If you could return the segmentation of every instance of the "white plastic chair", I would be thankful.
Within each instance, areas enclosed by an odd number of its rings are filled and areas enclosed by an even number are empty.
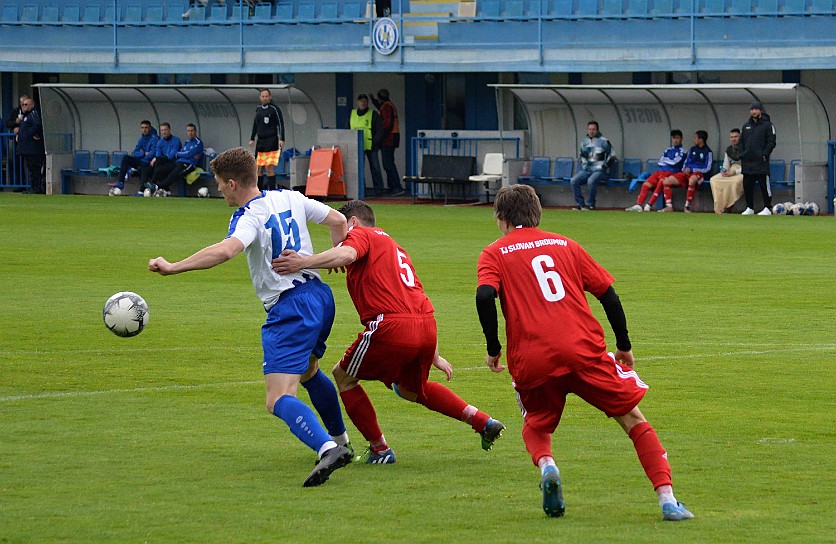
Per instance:
[[[482,174],[470,176],[468,180],[478,182],[483,182],[486,189],[493,183],[500,181],[502,177],[504,157],[503,153],[487,153],[484,158],[482,166]]]

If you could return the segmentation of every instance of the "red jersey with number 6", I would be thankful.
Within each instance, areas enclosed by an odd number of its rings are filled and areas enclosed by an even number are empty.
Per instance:
[[[434,309],[416,274],[410,256],[384,231],[376,227],[364,227],[359,225],[350,229],[346,238],[341,245],[349,246],[357,250],[357,260],[347,267],[347,287],[351,298],[364,325],[380,314],[426,314],[433,313]]]
[[[506,323],[506,355],[509,371],[519,389],[529,389],[540,385],[549,377],[556,377],[600,361],[606,350],[603,328],[590,310],[585,290],[597,297],[605,293],[615,279],[576,242],[562,236],[535,228],[517,228],[483,250],[478,262],[478,284],[492,286],[497,290]]]

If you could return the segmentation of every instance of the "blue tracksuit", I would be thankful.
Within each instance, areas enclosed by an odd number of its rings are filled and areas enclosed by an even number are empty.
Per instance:
[[[155,156],[157,143],[159,139],[155,129],[152,128],[150,132],[146,135],[141,135],[137,142],[134,150],[132,156],[139,159],[142,165],[148,165],[153,157]]]
[[[176,159],[176,156],[181,147],[181,142],[179,138],[171,134],[168,139],[160,138],[157,143],[155,157],[160,158],[165,157],[173,161]]]
[[[667,148],[658,162],[659,170],[667,172],[676,173],[681,172],[685,158],[682,146],[681,145]]]
[[[194,138],[184,142],[180,150],[176,154],[176,162],[188,164],[196,167],[204,155],[204,147],[202,141],[198,138]]]
[[[690,168],[692,172],[703,174],[703,177],[707,177],[707,175],[713,168],[713,151],[707,146],[699,147],[694,145],[689,151],[686,159],[683,168]]]

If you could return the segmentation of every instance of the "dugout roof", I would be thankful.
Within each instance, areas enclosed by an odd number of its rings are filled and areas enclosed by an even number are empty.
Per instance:
[[[535,85],[495,84],[500,125],[503,129],[520,128],[525,122],[531,133],[531,155],[576,157],[589,120],[597,120],[602,134],[609,138],[619,158],[658,158],[669,145],[669,135],[672,128],[683,131],[683,146],[691,147],[693,134],[698,130],[705,130],[709,133],[708,145],[714,150],[716,159],[722,160],[730,129],[741,127],[749,118],[749,105],[756,101],[762,102],[777,130],[777,146],[771,157],[788,161],[798,159],[804,162],[827,162],[826,142],[831,139],[831,127],[824,105],[814,91],[799,84],[709,84],[677,85]]]
[[[285,148],[308,149],[316,143],[317,130],[322,128],[321,116],[315,103],[302,91],[290,85],[112,85],[38,84],[47,153],[68,153],[78,149],[115,151],[120,150],[132,151],[140,134],[140,121],[148,119],[156,129],[161,122],[169,122],[174,135],[184,139],[187,123],[194,123],[205,146],[219,152],[235,146],[248,146],[260,89],[270,88],[274,104],[282,110],[286,135]]]

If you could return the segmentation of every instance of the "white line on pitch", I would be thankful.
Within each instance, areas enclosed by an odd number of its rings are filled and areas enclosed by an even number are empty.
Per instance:
[[[58,392],[24,395],[19,395],[0,397],[0,402],[7,402],[55,398],[67,398],[111,394],[167,391],[178,390],[189,390],[207,388],[246,385],[253,385],[263,383],[255,380],[253,381],[242,381],[187,385],[174,385],[90,391],[78,391]],[[827,346],[790,348],[769,350],[752,350],[732,352],[701,354],[688,354],[672,356],[651,356],[638,359],[640,361],[691,359],[737,356],[764,355],[775,353],[824,351],[836,351],[836,344]],[[476,366],[472,367],[454,367],[454,371],[464,371],[487,370],[487,366]]]

